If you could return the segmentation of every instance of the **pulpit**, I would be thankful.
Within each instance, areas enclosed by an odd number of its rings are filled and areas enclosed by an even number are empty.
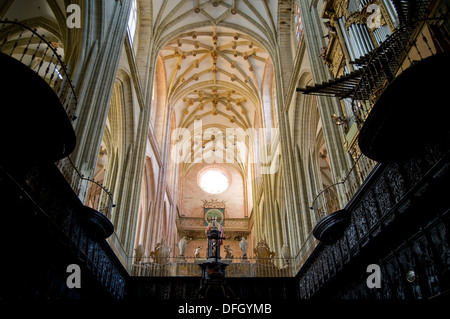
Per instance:
[[[198,298],[203,299],[228,299],[235,298],[234,293],[226,284],[225,280],[226,268],[229,265],[220,261],[220,247],[223,242],[222,231],[219,227],[219,224],[214,217],[207,228],[207,236],[208,240],[207,251],[207,260],[199,265],[202,269],[201,287],[198,293]]]

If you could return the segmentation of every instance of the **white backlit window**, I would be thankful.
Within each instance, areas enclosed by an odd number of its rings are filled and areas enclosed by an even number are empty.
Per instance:
[[[218,194],[224,192],[228,188],[229,182],[227,175],[222,171],[218,169],[212,168],[200,172],[199,176],[198,181],[199,186],[206,192],[212,194]]]
[[[133,41],[136,29],[137,19],[137,5],[136,0],[133,0],[132,3],[130,14],[129,16],[127,29],[128,33],[131,43],[133,43]]]

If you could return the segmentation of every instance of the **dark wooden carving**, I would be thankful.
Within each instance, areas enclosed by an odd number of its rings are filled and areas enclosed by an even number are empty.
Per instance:
[[[380,299],[401,298],[428,298],[443,295],[450,290],[450,204],[447,191],[450,180],[450,149],[448,140],[419,148],[414,156],[408,159],[388,164],[382,164],[376,174],[371,177],[373,181],[366,184],[352,201],[351,206],[346,208],[351,216],[350,222],[342,234],[332,242],[319,244],[313,253],[313,257],[304,264],[297,276],[300,298],[376,298]],[[381,288],[368,288],[366,284],[367,273],[365,268],[372,263],[379,264],[381,271]],[[321,280],[314,279],[320,273]],[[324,271],[318,273],[319,268]]]

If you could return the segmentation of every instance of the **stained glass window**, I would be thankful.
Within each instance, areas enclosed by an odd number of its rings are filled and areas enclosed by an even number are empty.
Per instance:
[[[299,8],[298,4],[295,4],[294,7],[294,12],[295,16],[294,17],[295,33],[296,39],[298,43],[298,46],[300,46],[302,42],[303,30],[303,24],[300,7]]]

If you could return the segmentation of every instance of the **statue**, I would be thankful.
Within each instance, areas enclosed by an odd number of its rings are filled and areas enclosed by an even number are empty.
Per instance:
[[[281,250],[281,254],[284,262],[284,264],[283,268],[287,268],[289,267],[290,253],[289,247],[285,244],[284,244]]]
[[[215,217],[210,220],[208,225],[205,231],[206,235],[212,229],[218,229],[219,231],[219,237],[223,237],[224,234],[224,230],[222,225],[217,221]],[[219,245],[221,245],[223,244],[223,240],[222,239],[219,241]]]
[[[241,242],[240,240],[239,246],[243,254],[243,259],[247,259],[248,243],[246,239],[244,238],[246,237],[242,237]]]
[[[184,255],[185,251],[188,241],[186,238],[187,237],[182,237],[179,241],[178,245],[179,251],[179,258],[184,259]]]
[[[200,258],[200,252],[201,246],[197,246],[197,247],[194,251],[194,258],[196,259]]]
[[[162,238],[161,242],[156,244],[155,250],[150,253],[150,257],[152,257],[153,261],[158,264],[167,264],[169,259],[169,256],[171,252],[171,248],[167,246],[167,244],[164,238]]]
[[[263,264],[272,264],[273,257],[275,256],[275,252],[271,251],[268,245],[263,238],[257,243],[257,245],[254,249],[254,252],[256,256],[257,262]]]
[[[234,258],[233,253],[232,255],[232,250],[230,246],[231,245],[228,245],[224,247],[225,253],[226,253],[225,257],[226,259],[230,259]]]
[[[135,251],[135,262],[136,264],[140,263],[142,258],[144,254],[144,250],[142,245],[140,244],[134,249]]]
[[[209,222],[209,223],[205,231],[207,235],[208,239],[207,254],[207,258],[212,258],[212,257],[220,259],[220,247],[223,243],[223,228],[221,224],[217,221],[216,217],[213,217]]]

